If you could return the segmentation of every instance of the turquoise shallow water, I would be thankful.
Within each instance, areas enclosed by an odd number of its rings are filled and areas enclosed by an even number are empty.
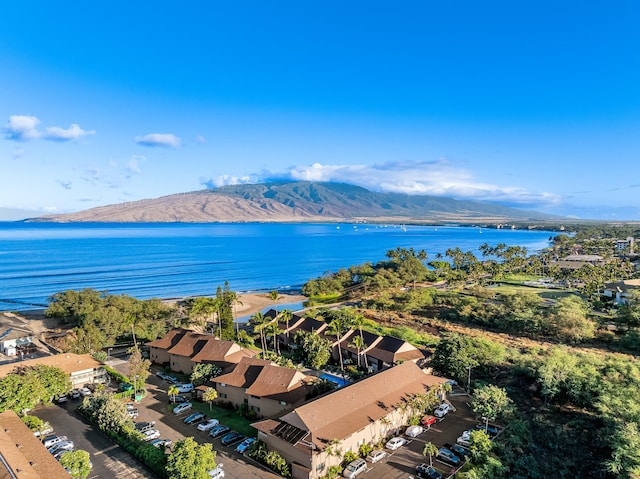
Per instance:
[[[231,289],[240,292],[296,289],[309,279],[330,271],[367,261],[374,263],[383,259],[387,250],[399,247],[424,249],[431,259],[450,248],[475,251],[482,243],[526,246],[531,251],[545,248],[553,232],[483,229],[471,227],[396,226],[340,224],[92,224],[0,223],[0,310],[21,310],[37,308],[45,304],[50,294],[69,289],[93,288],[116,294],[124,293],[143,299],[152,297],[169,298],[213,294],[218,286],[229,280]]]

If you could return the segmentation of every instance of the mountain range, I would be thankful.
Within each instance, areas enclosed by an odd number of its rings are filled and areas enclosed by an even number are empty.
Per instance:
[[[521,210],[490,203],[463,201],[442,197],[373,192],[361,187],[340,183],[298,182],[271,182],[273,183],[233,185],[198,191],[98,207],[74,213],[42,216],[29,221],[78,222],[303,222],[358,221],[422,223],[445,222],[504,222],[549,221],[561,218],[541,213]]]

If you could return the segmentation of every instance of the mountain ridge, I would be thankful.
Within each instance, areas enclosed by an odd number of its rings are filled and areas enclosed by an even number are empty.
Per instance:
[[[344,183],[300,182],[281,181],[268,183],[233,185],[227,185],[216,188],[98,207],[74,213],[41,216],[27,221],[76,222],[318,222],[360,221],[421,223],[436,222],[465,222],[552,221],[561,217],[487,203],[432,196],[373,192],[361,187]]]

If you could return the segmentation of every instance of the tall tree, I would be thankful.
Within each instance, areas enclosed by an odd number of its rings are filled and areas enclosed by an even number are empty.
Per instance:
[[[337,340],[337,346],[339,357],[340,368],[342,372],[344,372],[344,368],[342,351],[341,344],[342,337],[345,328],[343,320],[339,318],[334,318],[328,325],[327,330],[329,334],[336,336]]]
[[[349,345],[357,350],[358,367],[361,367],[361,359],[362,353],[366,348],[367,346],[364,341],[362,336],[358,335],[352,339]],[[364,356],[365,368],[368,368],[368,362],[365,354]]]
[[[217,399],[218,395],[217,391],[215,388],[209,387],[204,392],[202,398],[202,400],[209,403],[210,409],[211,411],[212,407],[212,403]]]
[[[60,459],[60,463],[69,473],[73,479],[86,479],[91,471],[91,465],[90,456],[88,452],[84,450],[74,450],[63,453]]]
[[[172,401],[175,405],[175,399],[176,397],[179,393],[179,389],[176,384],[172,384],[168,389],[168,394],[171,398]]]
[[[167,459],[167,464],[166,468],[169,479],[210,479],[208,472],[216,467],[215,459],[216,455],[212,448],[212,444],[208,443],[199,445],[191,436],[175,443],[171,453]]]
[[[151,364],[150,360],[143,358],[138,346],[135,346],[130,349],[130,355],[128,360],[129,378],[134,383],[134,389],[137,391],[143,390],[147,379],[150,374],[150,368]]]
[[[511,402],[505,390],[494,385],[486,385],[475,389],[473,395],[471,402],[471,408],[476,416],[485,420],[485,428],[488,429],[488,422],[494,420],[502,414]]]
[[[289,323],[293,316],[293,314],[291,310],[287,309],[283,309],[280,314],[281,318],[285,322],[286,326],[286,336],[289,337]]]
[[[423,455],[424,456],[429,458],[429,464],[432,468],[433,466],[433,456],[437,457],[439,453],[439,451],[438,447],[431,442],[427,442],[424,446],[422,451]]]
[[[276,290],[272,290],[269,294],[269,296],[274,303],[274,307],[277,315],[278,312],[277,305],[277,303],[280,298],[279,292]]]

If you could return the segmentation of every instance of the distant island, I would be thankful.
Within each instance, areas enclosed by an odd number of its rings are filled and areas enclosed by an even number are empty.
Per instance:
[[[26,221],[75,222],[240,222],[337,222],[348,221],[406,223],[499,223],[561,220],[563,218],[542,213],[522,210],[489,203],[456,200],[442,197],[372,192],[362,187],[339,183],[297,182],[274,182],[270,183],[235,185],[99,207],[68,214],[48,215],[30,219]]]

